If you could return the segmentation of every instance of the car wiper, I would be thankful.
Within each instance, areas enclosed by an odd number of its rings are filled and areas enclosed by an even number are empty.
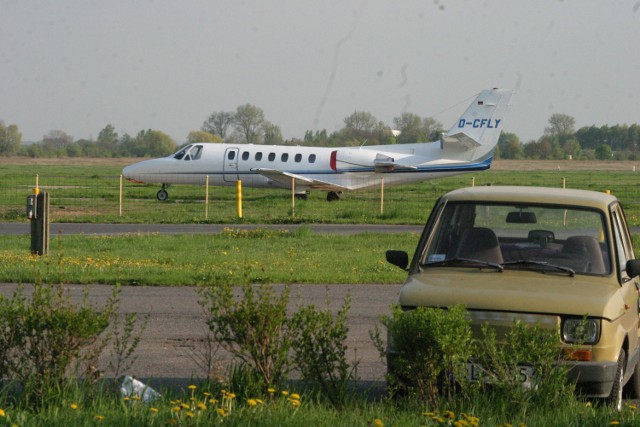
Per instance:
[[[443,260],[432,262],[428,262],[421,265],[424,267],[454,266],[473,267],[478,267],[479,264],[482,267],[491,267],[501,272],[505,269],[501,264],[493,262],[489,262],[481,260],[456,257]]]
[[[511,261],[501,264],[506,267],[518,265],[533,267],[543,267],[546,269],[551,269],[561,271],[569,274],[570,277],[574,277],[576,271],[568,267],[550,263],[545,261],[526,260],[522,259],[521,260]]]

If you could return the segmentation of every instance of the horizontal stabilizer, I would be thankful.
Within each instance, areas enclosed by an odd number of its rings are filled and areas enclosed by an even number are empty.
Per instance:
[[[404,164],[396,163],[393,158],[387,158],[385,159],[376,159],[374,164],[375,172],[379,173],[392,172],[396,170],[402,169],[409,170],[413,170],[417,169],[417,166]]]
[[[306,176],[278,170],[272,169],[257,168],[251,170],[270,179],[275,182],[281,187],[288,188],[292,188],[292,182],[295,182],[295,186],[301,188],[307,188],[331,191],[341,191],[348,190],[351,188],[329,182],[320,180],[306,177]]]

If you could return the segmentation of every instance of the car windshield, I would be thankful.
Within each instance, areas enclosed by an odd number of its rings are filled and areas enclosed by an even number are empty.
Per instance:
[[[555,273],[608,275],[611,270],[611,252],[608,246],[603,224],[604,215],[600,211],[564,206],[475,203],[449,203],[439,211],[426,245],[421,262],[422,267],[482,267],[488,264],[499,265],[507,269],[523,269]]]

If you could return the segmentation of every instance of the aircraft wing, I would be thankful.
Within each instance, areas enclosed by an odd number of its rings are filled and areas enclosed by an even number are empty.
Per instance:
[[[293,179],[296,187],[318,189],[332,191],[342,191],[347,190],[350,188],[329,182],[307,177],[303,175],[295,174],[278,170],[272,169],[257,168],[252,170],[276,182],[281,186],[287,188],[291,188]]]
[[[413,165],[398,163],[394,159],[390,157],[386,157],[378,156],[375,160],[374,164],[375,170],[377,173],[392,172],[398,169],[408,169],[413,170],[418,168]]]

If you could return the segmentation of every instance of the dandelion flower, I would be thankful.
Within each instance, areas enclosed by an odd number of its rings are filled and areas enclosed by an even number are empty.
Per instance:
[[[301,405],[301,404],[300,400],[298,400],[290,399],[291,405],[296,408],[300,407]]]
[[[207,407],[206,406],[203,402],[201,402],[197,404],[197,408],[201,410],[206,410]]]
[[[289,392],[285,390],[284,390],[280,393],[284,396],[288,396],[289,394]]]
[[[189,405],[185,403],[182,403],[180,406],[184,409],[189,409]]]
[[[620,422],[616,420],[612,420],[609,425],[612,426],[616,426],[620,424]]]
[[[70,403],[70,407],[72,410],[76,410],[78,407],[78,405],[74,403],[72,403],[71,405]]]
[[[151,407],[150,410],[152,413],[157,413],[159,410],[157,408],[153,407]]]
[[[247,402],[249,406],[253,407],[257,406],[257,401],[254,399],[248,399],[248,401]]]
[[[102,421],[104,418],[104,416],[100,415],[96,415],[95,418],[98,421]]]
[[[172,409],[173,412],[179,412],[181,409],[181,407],[179,406],[174,406]]]
[[[6,414],[4,410],[0,408],[0,417],[6,417]]]
[[[294,394],[291,394],[291,398],[295,400],[300,400],[300,395],[296,393],[292,393]]]
[[[378,427],[384,427],[384,424],[381,419],[377,418],[373,420],[373,426]]]
[[[451,420],[455,418],[455,416],[454,412],[448,410],[444,412],[444,417],[449,419]]]
[[[189,418],[193,418],[195,414],[189,411],[187,411],[186,413],[185,411],[185,416]]]
[[[268,393],[272,394],[275,393],[276,389],[272,387],[270,387],[267,389]]]
[[[218,402],[217,399],[212,399],[214,398],[210,399],[209,398],[209,403],[213,405],[217,403]]]
[[[259,404],[263,404],[264,402],[260,399],[255,399],[256,403]]]
[[[197,388],[197,386],[195,385],[189,385],[187,388],[190,390],[196,390]]]
[[[227,415],[226,411],[222,408],[217,408],[217,413],[221,416],[225,416]]]

